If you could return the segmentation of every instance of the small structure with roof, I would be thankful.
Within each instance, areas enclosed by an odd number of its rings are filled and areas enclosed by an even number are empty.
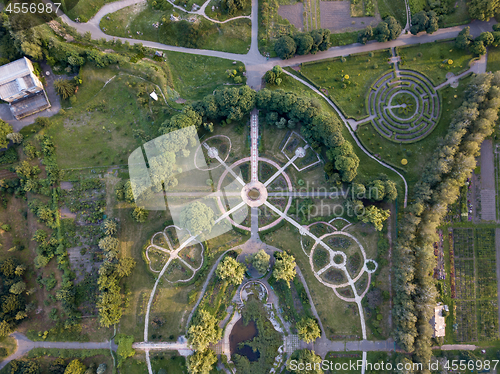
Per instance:
[[[49,108],[50,104],[47,97],[41,82],[35,74],[33,66],[30,60],[25,57],[0,67],[0,99],[9,103],[10,109],[14,117],[18,120],[25,117]]]
[[[437,303],[433,317],[429,321],[433,329],[433,337],[445,337],[445,330],[446,326],[445,317],[444,313],[448,312],[449,310],[448,306],[441,303]]]

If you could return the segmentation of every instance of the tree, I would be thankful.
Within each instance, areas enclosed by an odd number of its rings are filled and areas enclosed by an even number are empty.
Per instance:
[[[24,138],[22,134],[18,133],[11,133],[6,136],[7,139],[12,141],[13,143],[18,144],[22,143],[22,142]]]
[[[244,278],[245,273],[245,269],[243,265],[233,258],[227,255],[218,265],[216,269],[216,274],[219,278],[223,280],[227,280],[231,283],[237,285],[241,284]]]
[[[273,275],[276,280],[281,280],[285,281],[288,287],[290,287],[290,283],[294,278],[296,274],[295,266],[296,266],[295,258],[291,255],[286,252],[275,252],[276,259],[273,271]]]
[[[418,12],[412,16],[411,24],[412,24],[410,31],[413,35],[415,35],[422,31],[425,31],[428,26],[429,20],[429,18],[426,11],[420,11]]]
[[[11,334],[13,331],[11,324],[10,324],[5,320],[4,320],[0,322],[0,337],[5,337]]]
[[[382,42],[386,42],[390,39],[391,33],[386,22],[382,21],[377,25],[375,29],[374,34],[377,41]]]
[[[388,28],[390,32],[389,40],[394,40],[398,38],[402,31],[402,28],[398,21],[394,18],[394,17],[390,16],[385,19],[385,21],[388,26]]]
[[[470,28],[471,27],[467,26],[462,30],[461,30],[455,40],[455,46],[460,49],[464,50],[469,47],[473,39],[471,35],[470,34]]]
[[[78,359],[73,359],[75,360],[71,361],[64,372],[64,374],[84,374],[86,370],[86,366]]]
[[[149,213],[149,211],[142,207],[136,206],[132,212],[132,216],[136,222],[141,223],[147,222],[145,221],[147,220]]]
[[[193,355],[189,356],[187,362],[188,370],[190,374],[209,374],[212,369],[214,364],[217,362],[217,358],[214,352],[210,349],[206,349],[202,351],[196,351]]]
[[[267,270],[269,266],[270,255],[268,255],[262,248],[261,250],[252,256],[251,261],[252,265],[260,274],[264,274]]]
[[[6,148],[9,142],[7,138],[7,135],[13,133],[13,129],[11,125],[0,119],[0,149],[2,148]]]
[[[432,34],[433,32],[437,31],[439,27],[438,24],[438,20],[439,20],[435,12],[434,11],[430,11],[426,14],[428,14],[429,19],[427,24],[425,30],[428,34]]]
[[[298,333],[300,339],[307,343],[311,343],[321,336],[321,331],[316,320],[312,318],[304,318],[299,321],[296,326]]]
[[[470,50],[473,54],[478,55],[482,55],[486,54],[486,48],[483,42],[476,39],[470,48]]]
[[[482,32],[476,40],[477,41],[482,41],[485,47],[487,47],[493,44],[495,40],[495,38],[491,32]]]
[[[291,357],[288,361],[286,366],[287,370],[294,374],[323,374],[324,372],[321,368],[322,358],[314,353],[316,352],[306,349],[302,349],[294,352]]]
[[[24,281],[20,281],[15,283],[10,287],[10,292],[14,294],[18,295],[25,291],[26,289],[26,283],[22,282]]]
[[[362,222],[374,224],[376,230],[381,231],[383,227],[383,224],[387,219],[390,215],[390,210],[385,210],[378,208],[375,206],[370,206],[366,208],[365,213],[361,218]]]
[[[117,232],[117,225],[115,221],[111,219],[106,219],[103,223],[103,229],[105,234],[109,236],[111,235],[115,235]]]
[[[110,251],[115,251],[118,249],[119,241],[118,239],[111,236],[106,236],[99,241],[99,248],[107,252]]]
[[[385,185],[384,181],[378,179],[373,181],[369,184],[368,191],[369,195],[368,198],[371,200],[380,201],[384,199],[385,193]]]
[[[75,88],[74,81],[62,79],[57,79],[59,80],[54,81],[54,87],[56,91],[63,99],[67,99],[75,94]]]
[[[298,33],[295,38],[295,42],[297,47],[296,52],[299,55],[305,55],[309,53],[310,53],[312,47],[314,42],[312,36],[308,33]]]
[[[282,59],[287,59],[292,58],[295,54],[297,47],[295,41],[289,36],[286,35],[282,36],[276,41],[274,49],[278,57]]]
[[[357,38],[358,43],[365,44],[370,40],[373,38],[374,34],[373,29],[371,26],[367,26],[365,29],[360,31],[358,35],[358,40]]]
[[[468,3],[468,9],[470,17],[481,21],[489,21],[489,19],[494,17],[500,10],[500,0],[470,0],[466,3]]]
[[[396,199],[398,194],[397,190],[396,183],[390,180],[386,180],[388,181],[385,181],[385,197],[384,197],[386,201],[392,202]]]
[[[56,358],[51,364],[49,367],[49,372],[52,374],[64,374],[64,373],[66,366],[64,359],[60,358]]]
[[[195,321],[189,328],[188,333],[188,342],[196,351],[205,351],[211,343],[215,343],[220,340],[221,335],[221,331],[218,325],[218,320],[209,312],[203,309],[201,309]]]
[[[214,224],[214,213],[212,209],[205,204],[199,201],[196,201],[184,207],[180,214],[180,225],[190,231],[191,235],[196,235],[200,234],[205,231],[210,232]]]
[[[270,70],[266,72],[264,78],[266,82],[267,83],[272,85],[276,84],[276,78],[277,78],[275,73],[271,70]]]

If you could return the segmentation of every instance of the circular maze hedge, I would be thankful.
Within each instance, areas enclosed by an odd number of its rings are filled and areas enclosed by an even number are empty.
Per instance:
[[[418,141],[429,135],[438,122],[440,107],[440,99],[429,79],[422,74],[412,70],[398,70],[400,71],[387,73],[377,80],[372,87],[368,99],[369,115],[374,116],[373,121],[375,129],[384,137],[394,142],[409,143]]]

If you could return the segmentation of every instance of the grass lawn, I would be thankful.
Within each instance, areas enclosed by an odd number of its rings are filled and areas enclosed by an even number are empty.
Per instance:
[[[321,87],[326,95],[335,99],[347,117],[360,118],[368,114],[365,105],[365,99],[371,84],[393,65],[388,64],[389,51],[388,49],[365,54],[346,57],[346,61],[343,63],[340,58],[335,58],[307,64],[302,64],[300,71],[301,74],[313,82],[316,86]],[[348,78],[344,77],[348,74]]]
[[[437,43],[429,43],[406,47],[399,47],[396,49],[397,53],[401,58],[400,69],[409,69],[418,71],[426,75],[432,81],[435,86],[446,81],[446,74],[450,72],[456,75],[469,68],[468,62],[474,57],[465,51],[455,48],[454,42],[439,42]],[[453,63],[451,65],[445,64],[446,60],[452,59]]]
[[[378,154],[379,158],[396,166],[402,171],[410,186],[417,182],[421,175],[430,156],[438,144],[440,138],[444,136],[447,131],[454,112],[462,103],[465,89],[472,78],[468,77],[460,80],[459,87],[455,89],[448,86],[440,90],[443,100],[441,109],[442,113],[440,120],[434,129],[431,135],[422,140],[415,143],[402,145],[388,140],[379,135],[375,130],[371,122],[358,126],[356,133],[358,137],[367,150],[374,154]],[[403,158],[407,159],[408,163],[405,167],[400,163]]]
[[[145,105],[140,105],[138,101],[138,88],[144,81],[125,73],[122,69],[110,68],[97,70],[90,67],[82,69],[81,73],[84,83],[76,96],[77,100],[71,109],[67,109],[64,114],[60,113],[52,119],[53,123],[46,133],[54,137],[54,141],[57,145],[57,157],[59,166],[64,169],[69,168],[88,167],[121,164],[126,164],[130,153],[144,141],[156,137],[158,125],[164,120],[161,101],[155,102],[146,94],[154,88],[150,83],[144,96]],[[113,77],[107,85],[104,84]],[[156,121],[156,126],[152,123]]]
[[[361,328],[356,303],[346,303],[337,298],[332,289],[323,285],[317,280],[313,274],[309,263],[309,259],[302,250],[300,242],[301,237],[296,228],[287,223],[286,225],[271,233],[262,236],[262,240],[267,244],[274,246],[281,249],[289,249],[295,257],[296,261],[304,276],[310,290],[314,304],[322,321],[324,327],[329,338],[333,335],[354,335],[361,336]]]
[[[394,16],[398,21],[403,28],[405,27],[407,21],[406,16],[405,8],[405,4],[404,0],[377,0],[377,4],[380,15],[382,19],[386,18],[388,16]]]
[[[67,0],[62,1],[63,7],[70,10],[64,12],[73,20],[79,17],[82,22],[86,22],[94,16],[105,4],[110,3],[116,0]]]
[[[215,50],[227,52],[247,54],[251,41],[251,23],[249,19],[239,19],[222,24],[213,23],[200,16],[194,27],[190,22],[184,21],[170,21],[170,16],[175,12],[183,20],[188,19],[188,14],[177,9],[168,11],[156,10],[145,4],[136,4],[107,15],[100,23],[101,28],[111,35],[158,42],[169,45]],[[159,26],[155,26],[158,22]]]
[[[357,42],[359,31],[353,31],[355,32],[334,33],[333,32],[330,36],[330,40],[332,44],[332,46],[342,46],[352,44]]]
[[[485,70],[494,72],[500,70],[500,47],[490,47],[489,49],[488,47],[487,62],[487,69]]]
[[[245,68],[243,64],[239,62],[233,66],[233,61],[214,57],[192,55],[176,52],[166,52],[168,63],[175,77],[174,82],[175,88],[184,99],[199,100],[205,96],[212,93],[216,88],[220,88],[223,84],[232,82],[232,78],[227,77],[226,70],[236,70],[241,77],[242,72],[239,71]]]
[[[15,339],[11,337],[4,337],[0,338],[0,348],[6,349],[5,350],[6,355],[0,355],[0,359],[7,357],[11,354],[16,350],[17,346]]]

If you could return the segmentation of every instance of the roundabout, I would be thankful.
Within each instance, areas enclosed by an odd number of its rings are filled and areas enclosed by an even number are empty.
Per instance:
[[[411,70],[396,70],[381,76],[372,86],[368,99],[369,114],[373,119],[374,126],[378,133],[388,140],[400,143],[411,143],[423,139],[431,133],[439,120],[440,106],[440,98],[430,80],[422,74]]]

